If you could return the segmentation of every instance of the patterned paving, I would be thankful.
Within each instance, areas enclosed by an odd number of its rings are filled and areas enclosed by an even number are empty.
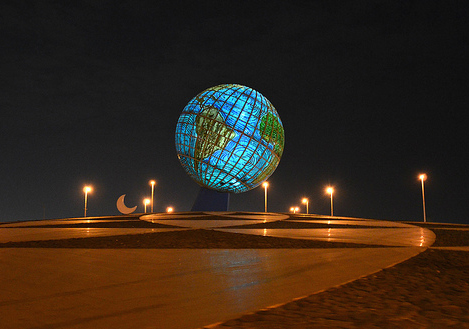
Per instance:
[[[26,222],[0,225],[0,244],[10,241],[60,241],[64,239],[92,241],[89,237],[114,240],[121,236],[140,238],[142,232],[152,232],[153,240],[170,231],[177,240],[180,233],[200,232],[200,227],[216,235],[218,231],[249,233],[252,237],[267,236],[328,241],[332,243],[339,241],[376,244],[384,247],[358,248],[248,249],[170,249],[64,248],[0,247],[0,261],[2,268],[0,279],[0,316],[3,328],[89,328],[94,327],[131,328],[140,327],[163,328],[197,328],[238,317],[244,314],[302,297],[380,270],[419,254],[435,238],[431,231],[414,226],[373,220],[311,216],[307,218],[282,214],[228,213],[174,214],[142,215],[141,219],[123,217]],[[244,224],[243,228],[228,228]]]

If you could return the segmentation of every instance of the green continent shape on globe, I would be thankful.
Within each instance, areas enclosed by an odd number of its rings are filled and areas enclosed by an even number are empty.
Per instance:
[[[274,145],[274,151],[276,155],[280,158],[283,152],[284,146],[284,131],[282,126],[278,118],[273,114],[269,112],[268,114],[261,117],[261,121],[259,127],[261,134],[262,138],[268,142]]]
[[[196,117],[196,126],[197,138],[195,146],[195,169],[198,173],[199,162],[213,154],[215,151],[224,149],[230,140],[235,137],[235,133],[232,128],[227,126],[222,116],[214,106],[206,106]]]

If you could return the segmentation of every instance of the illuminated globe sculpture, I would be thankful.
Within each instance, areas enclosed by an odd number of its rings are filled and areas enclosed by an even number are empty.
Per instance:
[[[258,186],[274,172],[281,158],[284,148],[284,129],[278,113],[270,102],[260,93],[248,87],[235,84],[225,84],[210,88],[200,93],[187,104],[179,118],[176,129],[175,142],[178,157],[187,174],[203,187],[220,192],[228,192],[241,193],[252,189]]]

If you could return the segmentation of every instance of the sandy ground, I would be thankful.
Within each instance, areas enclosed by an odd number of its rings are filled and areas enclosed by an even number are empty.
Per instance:
[[[260,311],[220,324],[214,328],[412,328],[469,328],[469,252],[461,251],[447,251],[430,249],[407,261],[372,275],[278,307]]]

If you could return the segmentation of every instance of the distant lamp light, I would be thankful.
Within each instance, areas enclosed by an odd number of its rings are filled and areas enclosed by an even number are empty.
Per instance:
[[[147,210],[147,205],[151,203],[151,200],[149,198],[145,198],[143,201],[144,205],[144,211],[146,214]]]
[[[151,186],[151,212],[153,212],[154,208],[154,189],[156,182],[155,180],[150,180],[149,183]]]
[[[428,176],[424,173],[419,175],[419,179],[421,180],[422,196],[423,210],[423,217],[425,223],[426,221],[426,213],[425,198],[424,185],[424,181],[426,181],[427,177]]]
[[[331,216],[333,216],[333,198],[334,188],[330,186],[326,188],[326,191],[329,195],[330,193],[330,198],[331,202],[330,200],[331,208]]]
[[[265,182],[261,185],[263,186],[265,191],[264,190],[265,198],[264,203],[265,207],[264,208],[264,212],[267,212],[267,191],[269,184],[268,182]]]
[[[92,192],[92,190],[93,190],[91,186],[84,186],[83,190],[84,194],[84,217],[88,216],[87,215],[87,205],[88,193]]]
[[[306,213],[309,214],[309,208],[308,210],[309,205],[309,201],[308,198],[303,198],[302,201],[302,203],[306,204]]]
[[[174,211],[173,207],[170,206],[166,208],[166,212],[168,213],[172,213]]]

